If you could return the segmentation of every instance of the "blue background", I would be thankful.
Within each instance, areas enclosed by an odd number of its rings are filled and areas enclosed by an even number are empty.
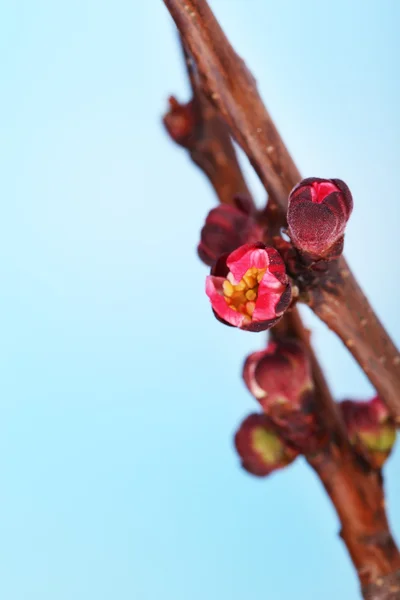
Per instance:
[[[224,328],[212,316],[203,289],[206,269],[196,258],[195,249],[203,219],[215,202],[212,190],[181,149],[170,143],[159,123],[169,92],[188,99],[188,89],[172,22],[161,1],[139,0],[4,0],[0,2],[1,118],[0,159],[2,210],[0,222],[1,331],[0,354],[0,597],[9,600],[241,600],[245,598],[355,600],[359,585],[338,533],[339,523],[316,477],[302,461],[267,480],[256,480],[241,471],[232,448],[232,434],[243,417],[257,407],[239,379],[245,354],[262,347],[265,337]],[[400,275],[398,226],[399,94],[397,26],[400,10],[398,1],[338,0],[334,2],[251,0],[212,0],[211,5],[236,48],[256,74],[262,94],[304,176],[342,177],[352,189],[356,202],[346,241],[347,257],[396,343],[400,343],[397,282]],[[372,396],[372,388],[341,344],[306,311],[323,366],[337,398]],[[400,448],[386,466],[388,510],[395,535],[400,539]],[[257,200],[265,199],[260,185],[243,158]]]

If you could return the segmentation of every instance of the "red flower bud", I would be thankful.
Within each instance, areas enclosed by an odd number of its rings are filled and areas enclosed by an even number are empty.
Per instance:
[[[198,122],[198,118],[196,112],[194,102],[191,101],[186,104],[180,104],[172,95],[169,99],[169,110],[163,119],[164,126],[173,140],[177,143],[185,147],[187,147],[195,131]]]
[[[396,439],[396,428],[385,405],[378,396],[367,402],[361,402],[350,400],[344,400],[339,404],[349,437],[350,442],[354,445],[356,449],[367,461],[373,468],[380,469],[390,454]]]
[[[206,264],[210,266],[214,264],[221,254],[229,253],[245,243],[253,243],[261,240],[263,236],[262,228],[257,224],[252,214],[233,206],[225,205],[220,205],[210,211],[201,232],[201,239],[198,249],[198,253],[201,260]]]
[[[245,361],[243,372],[243,378],[249,390],[261,405],[264,411],[273,422],[276,429],[284,439],[300,451],[305,454],[314,452],[325,440],[325,434],[319,426],[314,404],[313,385],[310,362],[307,354],[302,345],[295,341],[270,342],[266,350],[251,354]]]
[[[243,370],[243,378],[249,390],[260,403],[267,413],[272,407],[286,405],[296,409],[301,408],[303,396],[308,392],[313,390],[313,385],[310,362],[306,353],[300,343],[291,340],[282,342],[270,342],[265,350],[253,353],[247,357]]]
[[[287,217],[290,236],[295,247],[303,253],[307,254],[314,258],[321,258],[330,259],[337,258],[343,250],[344,233],[346,225],[352,211],[353,203],[352,196],[349,189],[345,183],[339,179],[328,179],[308,178],[300,182],[290,193]]]
[[[234,440],[237,451],[242,461],[242,467],[251,474],[258,476],[265,476],[276,470],[283,468],[293,462],[298,454],[296,450],[282,440],[279,436],[274,428],[273,424],[266,415],[254,413],[248,416],[241,424],[235,436]]]
[[[278,252],[273,248],[267,247],[261,243],[243,245],[230,254],[221,256],[206,279],[206,291],[217,318],[226,324],[250,331],[260,331],[268,329],[276,323],[290,304],[291,298],[291,286],[285,270],[285,265]]]

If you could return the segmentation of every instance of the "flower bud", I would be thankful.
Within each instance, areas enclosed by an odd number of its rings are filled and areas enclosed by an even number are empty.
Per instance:
[[[252,214],[247,213],[233,206],[221,204],[209,212],[201,232],[201,239],[198,249],[198,254],[201,260],[207,265],[212,266],[222,254],[229,253],[245,243],[253,243],[261,240],[263,236],[262,228],[257,224]]]
[[[275,431],[273,424],[266,415],[254,413],[248,416],[241,424],[235,436],[234,440],[236,449],[241,459],[243,468],[250,473],[257,476],[265,476],[276,470],[283,468],[293,462],[298,454],[298,452],[283,441]]]
[[[362,402],[350,400],[344,400],[339,404],[341,411],[347,430],[350,442],[354,445],[358,453],[362,455],[373,468],[380,469],[383,465],[390,454],[396,439],[396,428],[384,403],[376,396],[371,400],[366,402]]]
[[[260,243],[243,245],[228,255],[222,255],[211,270],[211,275],[206,278],[206,293],[210,300],[212,307],[217,318],[226,324],[250,331],[260,331],[268,329],[276,323],[290,304],[291,298],[291,286],[285,270],[285,264],[277,251]]]
[[[163,119],[164,126],[171,137],[176,143],[185,147],[188,146],[197,126],[198,120],[193,100],[183,105],[178,102],[175,97],[171,96],[169,99],[169,110],[166,114]]]
[[[308,355],[302,345],[296,341],[288,340],[287,341],[271,342],[265,350],[251,354],[245,361],[243,372],[243,378],[249,390],[261,405],[264,411],[273,422],[283,439],[305,454],[314,452],[325,441],[325,434],[319,426],[314,400],[311,366]]]
[[[270,342],[265,350],[253,353],[247,357],[243,370],[243,378],[249,390],[260,403],[266,412],[275,405],[279,406],[288,405],[296,409],[301,408],[303,396],[314,389],[309,359],[303,347],[299,342],[291,340],[276,342]]]
[[[300,182],[292,191],[289,196],[287,218],[289,229],[289,234],[295,247],[302,253],[314,259],[327,259],[331,260],[338,257],[342,253],[345,227],[352,211],[353,205],[352,196],[349,189],[345,183],[339,179],[330,179],[308,178]]]

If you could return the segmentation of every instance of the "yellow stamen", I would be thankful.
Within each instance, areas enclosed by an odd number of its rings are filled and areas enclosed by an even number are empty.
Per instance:
[[[246,305],[246,310],[249,315],[252,316],[255,309],[256,304],[253,302],[247,302]]]
[[[234,292],[234,288],[232,284],[227,280],[226,279],[223,283],[223,291],[225,296],[230,297],[232,296]]]
[[[257,282],[260,283],[266,271],[264,268],[262,271],[261,269],[257,275]]]
[[[252,277],[254,276],[245,275],[243,278],[248,288],[254,288],[257,282],[256,278]]]
[[[246,282],[242,279],[235,287],[236,290],[238,291],[242,291],[246,290],[247,287]]]
[[[246,300],[245,294],[241,291],[235,291],[232,296],[232,300],[237,304],[240,303],[247,301]]]
[[[244,275],[240,282],[236,282],[231,272],[228,274],[226,279],[223,283],[223,294],[227,303],[231,309],[244,315],[244,322],[249,323],[254,312],[257,298],[259,285],[267,269],[259,269],[252,266]]]

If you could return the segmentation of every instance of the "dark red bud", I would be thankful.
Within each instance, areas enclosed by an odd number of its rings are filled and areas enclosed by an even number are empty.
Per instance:
[[[375,469],[380,469],[383,465],[390,454],[395,442],[396,436],[396,430],[395,425],[386,407],[379,397],[374,397],[372,400],[364,402],[349,400],[344,400],[339,404],[341,411],[347,430],[350,442],[354,445],[358,453]]]
[[[266,350],[251,354],[245,361],[243,372],[243,378],[249,390],[261,405],[264,411],[273,422],[283,438],[303,453],[312,453],[324,442],[324,435],[320,429],[314,403],[314,389],[309,358],[307,353],[303,346],[295,340],[270,343]]]
[[[241,424],[235,436],[235,446],[242,462],[242,467],[250,473],[257,476],[265,476],[290,464],[299,455],[297,451],[281,439],[276,431],[272,422],[266,415],[254,413],[248,416]]]
[[[308,178],[300,182],[292,191],[289,196],[287,219],[289,227],[289,234],[295,247],[301,252],[315,259],[335,259],[342,253],[345,228],[353,207],[352,196],[349,189],[345,183],[339,179],[330,179]]]
[[[301,407],[302,399],[305,393],[313,390],[313,383],[309,358],[303,346],[299,342],[291,341],[271,342],[265,350],[253,353],[247,357],[243,370],[243,378],[249,390],[261,404],[266,411],[276,405],[286,405],[297,409]]]
[[[198,249],[198,255],[204,263],[210,266],[214,264],[221,254],[230,253],[241,245],[249,243],[253,243],[261,240],[263,236],[263,232],[256,222],[252,215],[233,206],[225,205],[220,205],[210,211],[201,232],[201,239]]]
[[[193,101],[183,104],[178,102],[175,97],[171,96],[169,99],[169,110],[162,120],[167,131],[173,140],[180,145],[187,147],[190,143],[190,141],[194,134],[198,121],[195,105]]]

